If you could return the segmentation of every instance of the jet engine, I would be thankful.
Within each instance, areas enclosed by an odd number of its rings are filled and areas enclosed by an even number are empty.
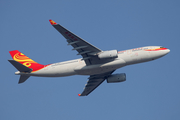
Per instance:
[[[121,74],[116,74],[112,75],[107,78],[107,83],[111,83],[122,82],[126,80],[126,74],[124,73],[119,73]]]
[[[110,58],[114,58],[118,57],[118,53],[117,50],[112,50],[108,51],[104,51],[97,56],[101,59]]]

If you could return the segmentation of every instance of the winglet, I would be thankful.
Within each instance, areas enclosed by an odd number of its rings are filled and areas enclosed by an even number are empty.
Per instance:
[[[78,94],[78,96],[81,96],[81,94]]]
[[[52,25],[56,25],[57,23],[50,19],[49,21],[51,24]]]

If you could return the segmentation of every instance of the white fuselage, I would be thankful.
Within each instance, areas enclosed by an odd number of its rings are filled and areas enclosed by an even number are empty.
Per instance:
[[[100,64],[90,65],[87,66],[84,61],[85,60],[78,59],[62,62],[51,64],[38,71],[30,73],[24,73],[16,72],[16,74],[27,74],[31,76],[50,77],[59,77],[75,75],[90,75],[99,74],[115,70],[116,69],[129,65],[139,63],[150,61],[161,57],[167,54],[170,50],[168,49],[164,50],[160,50],[154,51],[152,50],[158,48],[161,46],[147,46],[149,47],[144,47],[127,50],[118,52],[118,57],[109,62],[104,63]],[[151,49],[152,51],[146,51],[147,49]]]

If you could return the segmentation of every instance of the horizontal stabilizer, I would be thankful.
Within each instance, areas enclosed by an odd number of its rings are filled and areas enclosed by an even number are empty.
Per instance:
[[[26,75],[21,75],[18,83],[19,83],[19,84],[24,82],[31,76]]]
[[[23,72],[29,72],[29,74],[32,70],[32,69],[27,67],[20,63],[14,60],[8,60],[18,71]]]

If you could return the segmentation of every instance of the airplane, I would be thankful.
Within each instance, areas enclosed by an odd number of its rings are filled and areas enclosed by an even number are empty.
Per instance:
[[[18,71],[14,73],[19,76],[20,74],[19,83],[25,82],[30,76],[47,77],[60,77],[76,75],[88,75],[89,77],[86,85],[83,91],[79,96],[86,96],[99,86],[105,79],[109,83],[114,83],[126,81],[126,74],[124,73],[112,74],[115,70],[125,66],[140,63],[154,60],[164,56],[170,52],[170,50],[164,47],[160,46],[148,46],[142,47],[126,50],[121,51],[115,50],[110,50],[104,51],[94,46],[86,41],[82,39],[65,28],[58,24],[52,20],[49,20],[52,26],[60,33],[64,36],[70,46],[79,53],[76,55],[81,55],[83,58],[61,62],[45,65],[40,64],[34,61],[22,53],[17,50],[9,51],[10,55],[12,56],[13,60],[8,60]]]

